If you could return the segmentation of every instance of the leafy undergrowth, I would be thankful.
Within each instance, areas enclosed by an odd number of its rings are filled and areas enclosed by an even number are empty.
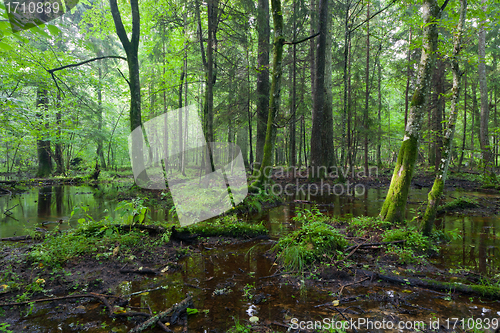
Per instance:
[[[238,219],[235,215],[229,215],[213,220],[201,222],[177,229],[181,233],[197,234],[200,236],[208,237],[215,236],[238,237],[254,237],[267,234],[268,232],[267,228],[262,224],[256,224],[248,223]]]
[[[469,209],[478,208],[479,206],[478,202],[475,199],[462,197],[464,198],[458,198],[440,207],[439,211],[453,211],[458,210]]]
[[[281,238],[271,251],[277,252],[277,258],[286,270],[301,272],[313,263],[318,263],[326,259],[331,260],[331,258],[337,256],[340,250],[344,249],[347,245],[347,241],[344,236],[334,227],[326,222],[329,218],[320,213],[316,207],[311,210],[306,210],[297,211],[296,215],[293,219],[297,222],[303,223],[301,228],[292,232]]]

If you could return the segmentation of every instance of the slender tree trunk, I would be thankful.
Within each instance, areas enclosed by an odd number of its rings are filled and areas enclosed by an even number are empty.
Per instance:
[[[438,59],[436,68],[433,76],[434,90],[432,102],[432,132],[433,132],[431,149],[430,153],[430,165],[434,165],[436,172],[439,168],[441,159],[442,139],[442,122],[445,104],[444,94],[445,92],[444,86],[445,80],[445,65],[442,60]]]
[[[123,24],[116,0],[109,0],[111,11],[117,34],[126,53],[129,72],[129,84],[131,97],[130,112],[130,127],[131,131],[142,125],[141,108],[141,98],[140,83],[139,66],[138,51],[140,35],[140,17],[138,0],[130,0],[131,11],[132,15],[132,32],[130,40]],[[143,149],[142,145],[137,142],[132,145],[132,166],[134,170],[141,171],[140,175],[135,179],[140,181],[140,183],[145,184],[149,181],[145,168]]]
[[[470,167],[471,169],[474,163],[474,151],[475,147],[474,136],[475,138],[477,124],[476,123],[479,110],[478,107],[479,109],[477,98],[477,87],[478,83],[476,80],[472,85],[472,114],[471,135],[471,148],[470,163]]]
[[[61,96],[58,91],[57,97],[57,101],[56,106],[57,110],[56,113],[57,135],[57,140],[54,145],[55,146],[54,153],[54,160],[56,163],[56,174],[60,175],[64,175],[65,171],[63,153],[61,139],[61,119],[62,119],[60,107],[61,107]],[[103,158],[103,154],[101,150],[102,159]],[[102,123],[102,116],[101,121]]]
[[[293,44],[292,51],[292,78],[291,101],[291,108],[290,131],[290,153],[289,166],[294,170],[297,161],[296,160],[296,64],[297,60],[296,55],[296,44]],[[297,0],[293,0],[293,40],[296,41],[296,26],[297,16],[296,18],[297,10]],[[295,176],[295,172],[292,171],[292,181]]]
[[[378,130],[377,151],[377,164],[378,168],[382,168],[381,155],[382,130],[381,126],[382,122],[381,120],[382,104],[381,83],[381,79],[382,73],[380,61],[380,55],[377,59],[378,75]]]
[[[410,107],[409,118],[401,148],[398,157],[388,193],[380,213],[380,217],[387,221],[395,222],[404,220],[406,204],[410,185],[414,170],[416,160],[418,153],[418,144],[421,134],[421,123],[425,105],[429,91],[430,83],[435,60],[435,54],[437,47],[438,34],[437,23],[441,15],[441,10],[436,0],[424,0],[422,13],[423,17],[423,36],[422,51],[415,90]]]
[[[491,161],[491,152],[489,144],[488,128],[489,118],[489,114],[488,91],[486,74],[485,43],[486,32],[485,31],[485,21],[481,21],[480,26],[478,45],[478,74],[480,89],[481,106],[480,123],[480,134],[479,138],[483,163],[485,168],[489,169]],[[486,0],[482,0],[483,9],[486,13],[486,5],[485,7]]]
[[[368,1],[367,6],[367,28],[366,51],[366,78],[365,105],[363,126],[364,134],[364,163],[365,175],[368,175],[368,148],[369,114],[369,103],[370,93],[369,72],[370,68],[369,64],[370,58],[370,31],[369,26],[370,20],[369,22],[370,14],[370,4]]]
[[[249,167],[254,162],[253,149],[253,145],[252,124],[252,120],[251,105],[250,98],[251,94],[250,87],[250,67],[251,69],[249,58],[249,54],[248,41],[247,44],[246,52],[247,60],[247,105],[246,110],[247,108],[248,136],[249,147],[250,153],[249,160],[247,160],[247,167]]]
[[[99,80],[97,92],[98,98],[98,108],[97,112],[98,122],[97,148],[96,151],[97,157],[100,162],[101,168],[106,169],[106,164],[104,156],[103,143],[103,135],[102,131],[103,121],[102,95],[102,82],[101,84],[102,76],[102,72],[101,67],[99,64],[98,72],[99,76]],[[57,146],[56,148],[56,156],[57,154]]]
[[[430,235],[433,227],[436,214],[441,198],[446,180],[449,165],[452,153],[456,121],[458,114],[458,103],[461,85],[460,83],[462,74],[459,68],[459,63],[458,56],[461,48],[462,40],[466,17],[467,7],[467,0],[461,0],[460,18],[458,23],[457,32],[454,36],[454,46],[451,64],[453,76],[453,83],[450,113],[443,140],[443,149],[442,156],[433,186],[428,195],[428,204],[422,222],[424,235]]]
[[[183,164],[184,155],[183,148],[183,92],[183,88],[185,73],[184,69],[181,73],[180,80],[178,96],[178,132],[179,151],[180,149],[179,157],[179,161],[178,170],[185,176]]]
[[[348,76],[349,48],[351,35],[350,34],[349,15],[351,0],[347,0],[345,9],[344,22],[344,55],[343,82],[343,106],[341,130],[342,139],[341,144],[341,164],[345,166],[347,162],[346,153],[346,145],[349,146],[349,140],[348,138],[350,129],[347,130],[347,138],[346,135],[346,125],[348,114]],[[343,181],[342,173],[339,174],[340,181]]]
[[[37,91],[37,97],[36,106],[39,110],[36,116],[40,119],[42,127],[40,128],[45,128],[45,130],[41,130],[42,134],[39,134],[39,138],[37,141],[38,169],[37,173],[37,177],[42,178],[48,177],[52,172],[52,168],[53,168],[51,156],[52,156],[50,139],[49,141],[44,138],[47,134],[46,132],[48,131],[49,125],[46,121],[49,101],[48,97],[48,93],[45,88],[39,87]]]
[[[334,141],[333,122],[333,93],[332,70],[332,62],[333,56],[332,52],[333,42],[333,35],[332,14],[330,10],[327,14],[326,31],[326,50],[325,61],[324,88],[325,92],[324,115],[324,122],[322,134],[322,146],[326,148],[323,155],[323,165],[328,168],[332,167],[336,165],[336,158]],[[329,4],[332,4],[331,0],[329,0]]]
[[[258,9],[257,18],[258,22],[257,26],[258,32],[258,53],[257,60],[258,64],[256,93],[257,95],[257,111],[257,131],[256,154],[256,162],[260,165],[262,161],[266,136],[267,123],[269,110],[269,87],[269,44],[270,34],[269,11],[269,0],[258,0]]]
[[[258,171],[254,173],[256,180],[251,186],[251,190],[254,190],[263,186],[268,182],[271,170],[272,148],[272,136],[274,124],[274,120],[279,111],[281,88],[282,66],[282,60],[284,39],[283,34],[283,19],[280,0],[271,0],[272,15],[273,15],[274,31],[273,72],[270,93],[270,111],[268,115],[266,134],[266,139],[264,147],[264,153],[262,162]]]
[[[460,172],[462,165],[465,149],[466,140],[467,122],[467,69],[465,69],[464,74],[464,108],[463,127],[462,148],[459,162],[458,167],[458,172]]]
[[[408,42],[407,63],[407,77],[405,93],[405,126],[406,128],[408,117],[409,97],[409,93],[411,74],[411,49],[412,31],[410,27],[409,34]]]

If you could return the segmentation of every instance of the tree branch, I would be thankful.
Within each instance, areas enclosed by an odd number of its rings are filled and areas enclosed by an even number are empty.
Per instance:
[[[118,0],[109,0],[112,16],[115,24],[115,28],[117,32],[117,34],[127,54],[130,49],[131,43],[128,38],[127,35],[125,28],[124,28],[120,13],[118,8],[117,1]]]
[[[373,18],[387,9],[393,5],[396,1],[397,0],[393,0],[384,8],[375,13],[368,18],[363,21],[356,26],[352,29],[350,30],[351,34],[353,32],[361,26],[372,19]],[[450,0],[446,0],[447,3]]]
[[[440,9],[441,9],[442,12],[446,7],[449,1],[450,0],[446,0],[443,5],[442,5]]]
[[[127,58],[126,58],[119,56],[105,56],[101,57],[98,57],[86,60],[82,62],[74,64],[67,65],[52,69],[46,70],[49,72],[48,73],[52,74],[53,72],[68,68],[80,66],[84,64],[99,60],[103,59],[112,58],[117,59],[121,59],[127,61]]]
[[[285,42],[283,44],[293,45],[301,43],[318,36],[320,35],[320,32],[319,32],[315,34],[300,40],[299,41]]]

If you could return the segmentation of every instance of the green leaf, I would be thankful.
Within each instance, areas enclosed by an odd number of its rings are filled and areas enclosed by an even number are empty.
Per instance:
[[[57,26],[53,25],[48,25],[48,29],[53,36],[57,36],[61,31]]]
[[[193,315],[198,313],[199,312],[198,309],[187,308],[186,310],[188,315]]]
[[[13,46],[7,43],[3,42],[0,41],[0,50],[7,51],[9,51],[13,49]]]

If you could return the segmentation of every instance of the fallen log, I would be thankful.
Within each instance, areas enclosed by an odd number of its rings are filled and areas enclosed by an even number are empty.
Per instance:
[[[461,294],[478,295],[494,299],[500,298],[500,287],[477,285],[467,285],[459,283],[448,282],[444,282],[428,279],[421,279],[409,277],[403,277],[386,275],[375,272],[358,269],[357,271],[363,273],[367,276],[385,281],[389,283],[415,287],[419,287],[435,291],[456,292],[463,293]]]
[[[136,333],[141,332],[152,326],[165,318],[176,312],[180,312],[185,311],[188,306],[192,304],[192,296],[189,296],[180,302],[174,305],[170,308],[152,317],[136,327],[129,331],[129,333]]]
[[[32,240],[32,237],[28,235],[23,235],[25,236],[18,236],[10,237],[0,238],[0,241],[19,241]]]
[[[352,250],[356,248],[362,248],[374,246],[379,246],[391,244],[395,244],[402,243],[406,242],[406,240],[397,240],[399,241],[384,242],[366,243],[355,245],[348,247],[343,251],[345,251],[347,252]]]

